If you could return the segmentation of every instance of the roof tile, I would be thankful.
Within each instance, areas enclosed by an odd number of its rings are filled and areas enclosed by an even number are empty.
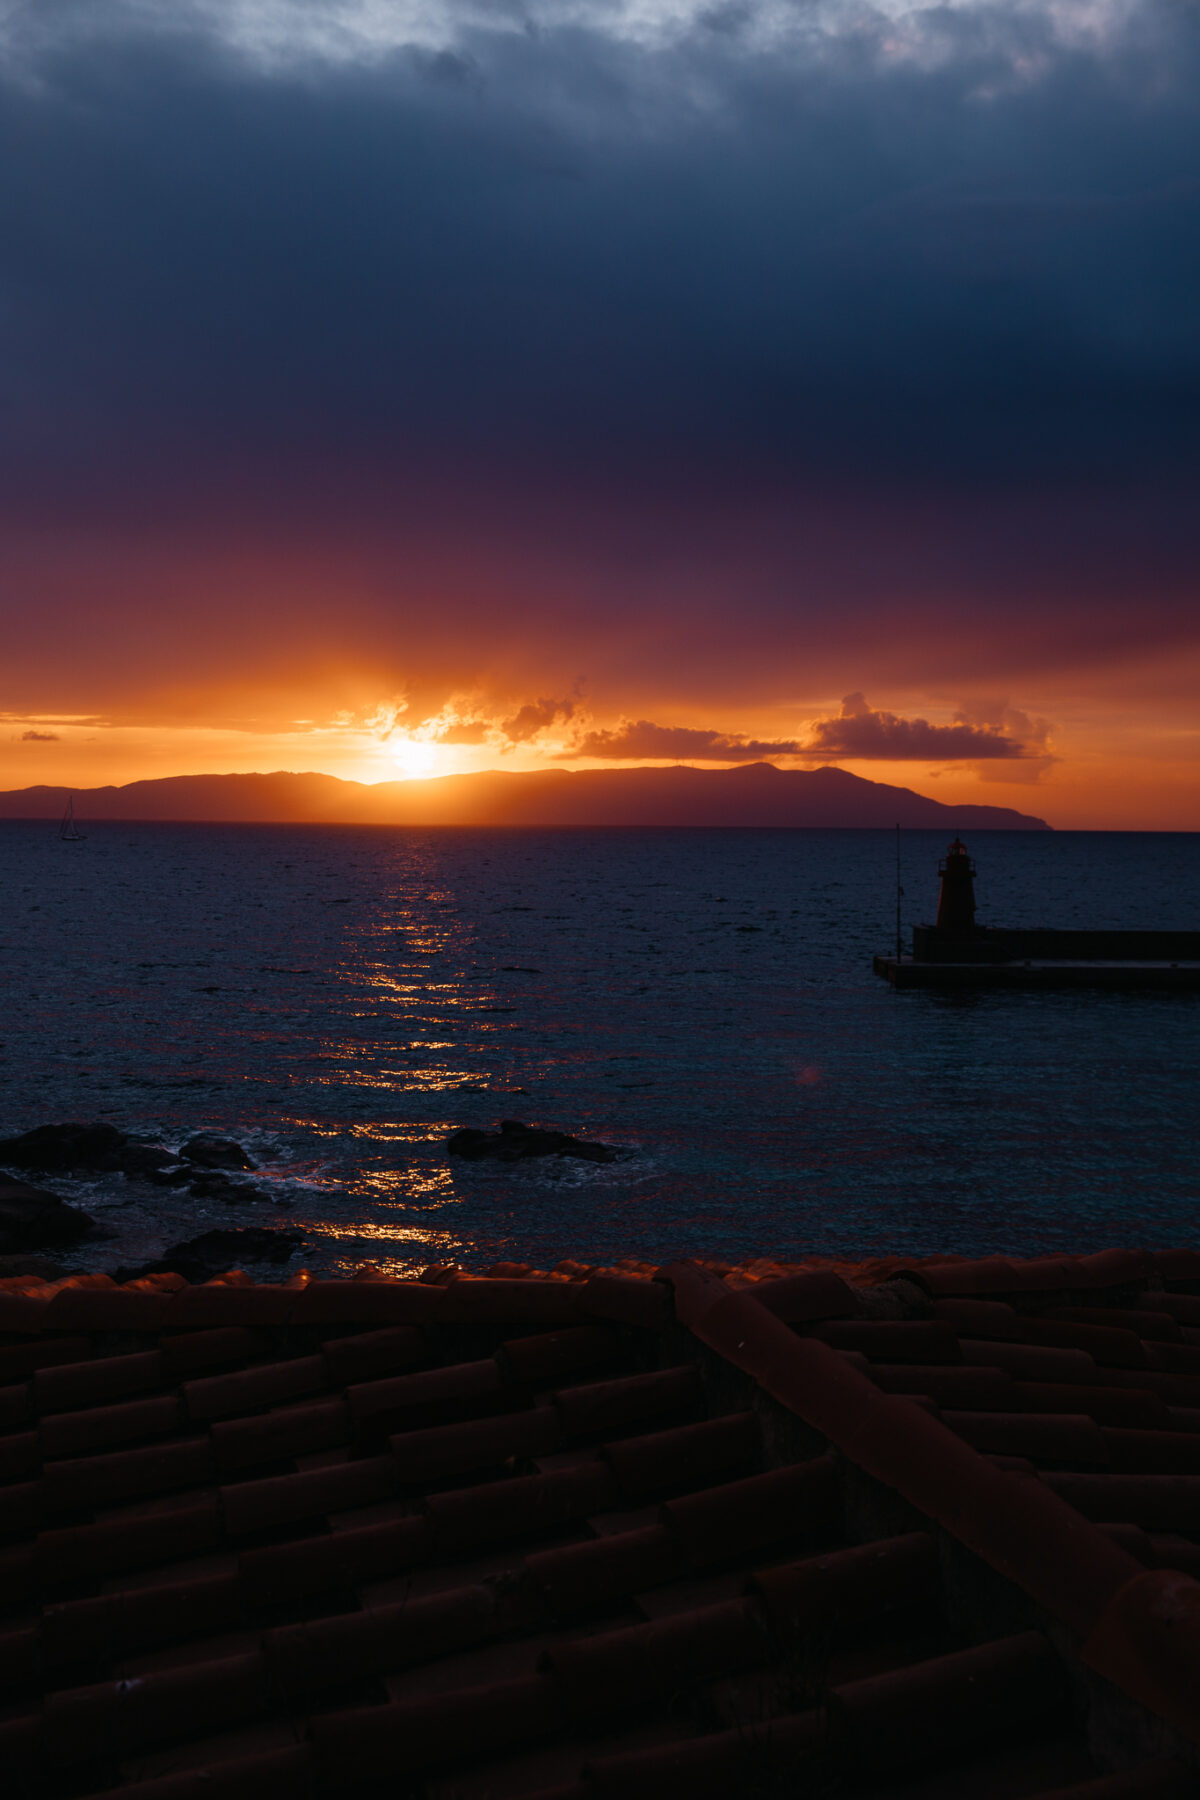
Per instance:
[[[868,1365],[866,1371],[874,1383],[888,1393],[926,1395],[941,1405],[970,1410],[1019,1411],[1018,1385],[1008,1371],[997,1368],[972,1366]]]
[[[428,1359],[426,1340],[420,1329],[411,1325],[400,1325],[324,1341],[322,1352],[331,1377],[340,1384],[360,1383],[421,1367]]]
[[[234,1286],[221,1281],[180,1289],[169,1301],[164,1328],[173,1332],[188,1327],[216,1328],[286,1325],[310,1291],[290,1290],[280,1286]]]
[[[433,1482],[491,1468],[503,1467],[507,1463],[552,1452],[560,1446],[562,1434],[557,1411],[548,1405],[508,1414],[396,1434],[390,1438],[397,1476],[404,1485]]]
[[[399,1517],[385,1522],[337,1531],[325,1536],[309,1537],[287,1544],[242,1552],[239,1562],[240,1574],[253,1604],[269,1607],[403,1573],[426,1561],[430,1553],[430,1532],[424,1517]]]
[[[1200,1376],[1170,1373],[1155,1369],[1136,1370],[1110,1369],[1105,1372],[1104,1381],[1108,1384],[1155,1393],[1169,1406],[1200,1408]]]
[[[46,1459],[87,1456],[96,1451],[133,1443],[141,1439],[165,1436],[179,1431],[183,1424],[183,1406],[174,1395],[157,1395],[152,1397],[106,1406],[93,1406],[77,1411],[55,1413],[43,1419],[39,1432]]]
[[[1152,1341],[1145,1344],[1146,1360],[1151,1367],[1164,1372],[1195,1376],[1200,1376],[1200,1348],[1188,1343],[1172,1343]]]
[[[394,1779],[397,1768],[418,1772],[444,1760],[465,1761],[534,1740],[557,1729],[561,1722],[554,1685],[547,1678],[535,1676],[398,1703],[313,1718],[310,1729],[314,1750],[327,1783],[334,1789]]]
[[[358,1682],[373,1676],[388,1674],[475,1646],[522,1621],[515,1606],[501,1604],[494,1586],[480,1584],[450,1589],[446,1592],[272,1630],[264,1637],[264,1653],[271,1678],[289,1698],[318,1693],[331,1684],[331,1671],[338,1682]]]
[[[695,1366],[688,1364],[639,1375],[560,1390],[553,1397],[565,1435],[570,1438],[600,1438],[673,1413],[697,1411],[703,1393]]]
[[[770,1792],[781,1778],[810,1764],[826,1745],[826,1720],[821,1713],[810,1711],[749,1722],[724,1732],[678,1738],[666,1744],[592,1758],[585,1764],[587,1800],[726,1800],[726,1796]]]
[[[663,1525],[655,1525],[569,1546],[530,1554],[524,1560],[527,1574],[543,1590],[555,1611],[567,1617],[602,1610],[617,1600],[657,1586],[682,1573],[683,1565],[676,1537]]]
[[[1147,1429],[1167,1429],[1170,1424],[1170,1413],[1160,1396],[1145,1389],[1030,1381],[1013,1381],[1013,1409],[1029,1412],[1086,1414],[1099,1425]]]
[[[841,1484],[835,1457],[822,1456],[668,1501],[661,1509],[661,1518],[674,1535],[686,1562],[694,1569],[737,1556],[755,1556],[790,1537],[821,1537],[831,1530],[840,1512]]]
[[[737,1413],[657,1433],[646,1434],[606,1445],[601,1453],[613,1471],[627,1499],[635,1501],[653,1495],[694,1488],[730,1475],[756,1462],[761,1454],[758,1423],[752,1413]]]
[[[670,1319],[672,1311],[672,1292],[663,1282],[594,1273],[581,1286],[580,1304],[587,1313],[616,1323],[657,1330]]]
[[[11,1433],[0,1439],[0,1483],[21,1482],[40,1473],[42,1465],[42,1453],[40,1436],[37,1430],[19,1433]]]
[[[777,1317],[789,1324],[809,1323],[821,1320],[853,1318],[860,1310],[860,1304],[853,1290],[837,1275],[828,1271],[809,1270],[798,1274],[760,1282],[754,1287],[754,1298]]]
[[[502,1386],[501,1372],[494,1357],[349,1386],[346,1390],[346,1401],[356,1426],[371,1421],[384,1431],[454,1420],[466,1410],[477,1411],[479,1402],[497,1394]]]
[[[1016,1268],[1009,1260],[999,1257],[936,1264],[924,1263],[910,1266],[906,1271],[908,1277],[925,1288],[935,1299],[1017,1292],[1021,1287]]]
[[[834,1690],[834,1718],[855,1761],[863,1768],[884,1768],[890,1771],[929,1759],[930,1743],[936,1744],[939,1759],[946,1759],[948,1750],[977,1750],[1044,1723],[1064,1708],[1066,1689],[1062,1668],[1049,1644],[1040,1633],[1028,1632],[904,1667],[891,1672],[844,1685]]]
[[[51,1295],[28,1295],[19,1293],[0,1291],[0,1333],[33,1333],[40,1331],[47,1311]]]
[[[118,1287],[104,1289],[61,1287],[48,1305],[41,1324],[42,1330],[83,1331],[128,1331],[154,1333],[163,1328],[175,1303],[171,1296],[158,1292]]]
[[[437,1553],[451,1556],[494,1543],[522,1539],[531,1541],[559,1530],[564,1525],[612,1507],[619,1495],[611,1469],[598,1460],[549,1474],[520,1477],[432,1495],[426,1500],[426,1514]]]
[[[1085,1351],[1097,1365],[1136,1369],[1147,1367],[1147,1355],[1141,1341],[1134,1332],[1122,1329],[1071,1322],[1052,1317],[1022,1319],[1021,1339],[1024,1343]]]
[[[186,1771],[125,1785],[95,1796],[93,1800],[211,1800],[218,1794],[221,1800],[309,1800],[315,1792],[315,1773],[311,1751],[306,1744],[264,1753],[236,1756]]]
[[[38,1371],[33,1377],[33,1393],[38,1410],[43,1413],[68,1411],[105,1402],[112,1402],[166,1385],[166,1370],[161,1352],[157,1350],[60,1365]]]
[[[1083,1660],[1185,1733],[1194,1736],[1197,1725],[1195,1671],[1200,1661],[1200,1585],[1192,1577],[1167,1570],[1142,1572],[1125,1584],[1106,1606],[1081,1649]]]
[[[1105,1469],[1109,1461],[1107,1435],[1087,1415],[1067,1414],[944,1411],[942,1422],[980,1451],[1026,1457],[1038,1464],[1072,1465]]]
[[[81,1746],[66,1775],[44,1777],[62,1800],[116,1779],[104,1749],[131,1743],[124,1779],[179,1800],[246,1788],[247,1758],[288,1744],[288,1716],[332,1745],[328,1707],[356,1703],[352,1729],[379,1760],[343,1770],[325,1756],[325,1790],[395,1785],[383,1749],[402,1750],[409,1782],[437,1773],[423,1800],[593,1800],[729,1794],[801,1769],[845,1781],[861,1733],[825,1738],[820,1720],[787,1712],[835,1684],[835,1714],[868,1700],[883,1721],[892,1702],[920,1725],[903,1739],[926,1771],[921,1800],[952,1800],[974,1776],[1007,1675],[991,1663],[960,1710],[951,1658],[932,1528],[886,1544],[847,1543],[866,1516],[844,1508],[844,1458],[954,1535],[1075,1632],[1090,1633],[1141,1575],[1200,1568],[1196,1508],[1200,1327],[1164,1305],[1161,1268],[1055,1259],[998,1270],[933,1258],[923,1267],[976,1290],[935,1300],[932,1319],[866,1318],[832,1269],[749,1262],[601,1271],[596,1293],[586,1267],[482,1280],[444,1269],[439,1285],[378,1279],[323,1285],[306,1323],[296,1315],[315,1283],[265,1293],[240,1271],[170,1301],[158,1351],[89,1360],[90,1337],[48,1360],[83,1365],[40,1383],[47,1446],[99,1453],[51,1460],[43,1484],[13,1480],[3,1491],[19,1525],[53,1509],[82,1522],[0,1555],[0,1593],[18,1610],[42,1586],[41,1667]],[[1087,1764],[1071,1710],[1027,1716],[1013,1670],[1017,1735],[1051,1728],[1058,1753],[1012,1766],[1011,1792],[1081,1775]],[[805,1432],[758,1431],[769,1395],[835,1446],[811,1461],[749,1473]],[[6,1453],[15,1477],[30,1466],[30,1338],[11,1370]],[[710,1356],[640,1376],[615,1372],[690,1346],[659,1331],[674,1303]],[[1165,1658],[1172,1628],[1147,1601],[1131,1602],[1141,1663]],[[711,1402],[746,1390],[720,1371],[722,1357],[763,1389],[751,1412],[706,1418]],[[76,1307],[126,1293],[104,1279],[44,1285]],[[149,1433],[178,1426],[177,1381],[209,1432],[155,1445]],[[38,1641],[19,1610],[4,1648],[19,1680]],[[619,1333],[596,1323],[606,1281],[626,1310]],[[39,1724],[32,1711],[6,1734],[33,1756]],[[684,1720],[662,1706],[700,1680],[706,1688]],[[432,1369],[445,1351],[473,1355],[507,1335],[494,1357]],[[849,1279],[886,1281],[901,1265],[885,1258]],[[196,1458],[171,1474],[189,1489],[172,1499],[162,1458]],[[212,1446],[221,1448],[227,1482],[211,1501]],[[867,1783],[892,1777],[896,1756],[858,1769]],[[960,1734],[957,1713],[979,1703],[988,1717]],[[529,1406],[531,1388],[558,1386],[551,1405]],[[253,1654],[262,1640],[271,1663],[263,1680]],[[87,1506],[122,1509],[85,1525]],[[167,1283],[131,1290],[158,1303]]]
[[[189,1381],[182,1390],[191,1418],[200,1423],[233,1418],[315,1394],[328,1387],[329,1380],[324,1359],[320,1356],[308,1356],[259,1366],[246,1370]]]
[[[933,1304],[934,1317],[950,1325],[956,1332],[973,1339],[1016,1340],[1020,1334],[1021,1318],[1011,1306],[1001,1301],[959,1298],[938,1300]]]
[[[159,1346],[166,1372],[173,1381],[184,1380],[207,1371],[253,1360],[260,1352],[260,1338],[244,1326],[226,1326],[209,1329],[200,1329],[161,1336]]]
[[[0,1536],[28,1536],[37,1529],[44,1501],[43,1484],[39,1479],[14,1483],[0,1489]]]
[[[911,1533],[830,1552],[758,1571],[751,1580],[763,1599],[769,1619],[778,1630],[846,1628],[900,1607],[918,1612],[936,1600],[939,1591],[936,1546],[928,1533]]]
[[[1195,1284],[1200,1284],[1200,1251],[1189,1249],[1153,1252],[1153,1259],[1156,1271],[1165,1281]]]
[[[0,1682],[4,1682],[6,1694],[11,1702],[19,1690],[35,1685],[41,1673],[40,1634],[37,1625],[25,1625],[0,1632]]]
[[[1010,1575],[1065,1619],[1086,1628],[1105,1599],[1137,1565],[1102,1537],[1081,1532],[1069,1508],[1054,1505],[1056,1497],[1038,1484],[991,1469],[965,1446],[951,1450],[955,1442],[935,1420],[872,1389],[862,1376],[840,1364],[821,1344],[793,1339],[792,1355],[742,1311],[736,1325],[747,1337],[732,1352],[774,1394],[828,1434],[854,1460],[945,1525],[1003,1573]],[[698,1329],[707,1340],[727,1334],[721,1322],[730,1312],[713,1306],[703,1312]],[[1022,1345],[983,1346],[984,1355],[1012,1356]],[[1083,1353],[1043,1350],[1034,1354],[1057,1359]],[[738,1297],[741,1309],[754,1304]]]
[[[1184,1326],[1200,1327],[1200,1296],[1167,1293],[1160,1291],[1145,1291],[1138,1295],[1138,1305],[1146,1309],[1165,1312]]]
[[[1110,1307],[1062,1307],[1054,1309],[1045,1316],[1053,1319],[1083,1324],[1118,1328],[1131,1331],[1140,1338],[1181,1341],[1180,1325],[1166,1310]]]
[[[745,1600],[734,1600],[610,1632],[560,1643],[542,1656],[538,1667],[549,1674],[568,1713],[576,1720],[604,1720],[682,1693],[693,1684],[757,1667],[770,1658],[773,1646],[755,1605]]]
[[[91,1353],[91,1340],[83,1335],[44,1340],[32,1339],[26,1342],[0,1346],[0,1382],[7,1383],[27,1380],[39,1369],[75,1362],[88,1358]],[[0,1324],[0,1331],[11,1328]]]
[[[1043,1380],[1068,1384],[1088,1383],[1099,1379],[1095,1361],[1081,1348],[1048,1347],[1022,1342],[991,1342],[963,1337],[960,1342],[964,1360],[968,1363],[1005,1369],[1018,1380]]]
[[[1078,1258],[1079,1265],[1086,1275],[1090,1286],[1102,1288],[1138,1283],[1156,1272],[1156,1260],[1152,1252],[1118,1249],[1112,1248]]]
[[[1200,1475],[1048,1473],[1043,1482],[1087,1520],[1129,1520],[1150,1531],[1200,1532]]]
[[[108,1507],[124,1501],[205,1485],[214,1472],[212,1450],[207,1438],[193,1438],[169,1443],[71,1459],[63,1459],[47,1465],[44,1473],[45,1505],[59,1516]]]
[[[1200,1792],[1200,1781],[1179,1763],[1156,1761],[1130,1769],[1037,1794],[1034,1800],[1194,1800]]]
[[[544,1386],[610,1366],[620,1358],[620,1345],[616,1334],[607,1326],[583,1325],[506,1341],[502,1348],[502,1357],[513,1379],[532,1385]]]
[[[412,1281],[358,1280],[352,1282],[314,1281],[294,1299],[293,1317],[298,1323],[311,1324],[397,1326],[418,1326],[432,1322],[440,1315],[444,1293],[443,1288]]]
[[[584,1314],[579,1285],[569,1282],[471,1279],[460,1276],[446,1284],[440,1318],[448,1322],[540,1325],[547,1328],[567,1326],[583,1322]]]
[[[1049,1256],[1040,1258],[1014,1261],[1013,1266],[1018,1278],[1014,1291],[1023,1294],[1042,1293],[1084,1288],[1091,1285],[1095,1278],[1093,1273],[1091,1281],[1079,1258],[1072,1256]]]
[[[34,1546],[28,1542],[16,1544],[0,1550],[0,1592],[9,1608],[20,1611],[34,1601],[39,1593],[39,1582]]]
[[[236,1537],[268,1528],[294,1524],[382,1501],[396,1492],[398,1485],[396,1466],[390,1455],[352,1460],[291,1474],[237,1482],[219,1490],[226,1529]]]
[[[237,1723],[262,1711],[266,1696],[260,1656],[247,1654],[139,1677],[132,1676],[83,1688],[54,1691],[46,1696],[44,1718],[45,1744],[48,1755],[56,1763],[90,1762],[125,1756],[155,1744],[176,1742]]]
[[[130,1514],[88,1525],[41,1532],[37,1539],[37,1559],[40,1578],[50,1592],[79,1581],[89,1581],[121,1571],[180,1561],[212,1549],[220,1540],[220,1518],[215,1502],[183,1502],[172,1510]]]
[[[951,1325],[940,1319],[925,1320],[831,1321],[813,1327],[811,1335],[835,1348],[858,1351],[877,1363],[920,1363],[926,1365],[959,1364],[963,1359],[956,1333]]]
[[[348,1442],[351,1434],[350,1418],[342,1397],[326,1401],[283,1408],[249,1418],[229,1420],[212,1425],[210,1436],[216,1467],[224,1474],[275,1463]]]
[[[1177,1430],[1147,1430],[1107,1427],[1102,1431],[1113,1471],[1149,1474],[1159,1473],[1200,1475],[1200,1435]]]

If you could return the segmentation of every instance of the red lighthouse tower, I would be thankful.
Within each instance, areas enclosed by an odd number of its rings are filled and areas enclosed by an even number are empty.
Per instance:
[[[939,929],[962,932],[973,931],[975,924],[975,902],[973,883],[976,868],[961,840],[957,836],[948,848],[946,855],[939,864],[940,888],[936,925]]]

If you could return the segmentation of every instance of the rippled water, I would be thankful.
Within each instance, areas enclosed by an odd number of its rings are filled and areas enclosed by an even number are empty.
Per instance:
[[[251,1148],[281,1204],[232,1207],[114,1178],[47,1183],[86,1204],[116,1235],[84,1253],[90,1266],[114,1266],[217,1224],[297,1224],[311,1237],[313,1267],[346,1270],[367,1259],[400,1271],[452,1256],[479,1267],[499,1258],[608,1260],[621,1255],[1037,1251],[1113,1244],[1197,1243],[1200,996],[1072,993],[896,994],[871,973],[871,954],[894,938],[894,844],[888,833],[799,831],[416,831],[385,828],[94,825],[81,845],[62,844],[48,824],[2,823],[0,1132],[60,1119],[102,1119],[176,1143],[201,1126],[234,1134]],[[1200,836],[977,833],[972,838],[983,923],[1193,927],[1200,923]],[[503,1167],[449,1162],[442,1146],[451,1129],[511,1116],[621,1145],[618,1163],[546,1162]],[[907,921],[932,915],[942,834],[910,832],[903,841]]]

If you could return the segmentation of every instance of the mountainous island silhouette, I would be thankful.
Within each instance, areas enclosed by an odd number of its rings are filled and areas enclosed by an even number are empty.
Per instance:
[[[316,773],[285,772],[167,777],[88,789],[44,785],[0,792],[0,818],[58,819],[72,794],[78,817],[87,820],[505,826],[793,827],[999,829],[1050,830],[1045,820],[997,805],[946,805],[908,789],[872,781],[835,767],[789,771],[763,761],[729,769],[699,769],[687,765],[575,771],[491,772],[367,784]]]

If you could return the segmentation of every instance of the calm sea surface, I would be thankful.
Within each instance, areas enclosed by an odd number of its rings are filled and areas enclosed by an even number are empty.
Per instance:
[[[65,1119],[103,1119],[175,1145],[199,1127],[234,1135],[249,1147],[278,1203],[233,1207],[114,1178],[46,1182],[84,1205],[116,1235],[81,1254],[90,1266],[113,1267],[220,1224],[294,1224],[307,1232],[311,1267],[345,1272],[367,1259],[399,1273],[439,1260],[610,1260],[619,1256],[1003,1252],[1200,1243],[1200,995],[895,993],[871,973],[871,955],[894,939],[894,840],[867,831],[579,831],[92,825],[83,844],[60,844],[55,825],[0,822],[0,1133]],[[1190,928],[1200,925],[1200,835],[974,833],[981,923]],[[451,1130],[508,1117],[544,1123],[622,1147],[611,1166],[560,1160],[509,1166],[452,1164],[442,1146]],[[944,833],[908,832],[902,842],[906,924],[932,917]]]

